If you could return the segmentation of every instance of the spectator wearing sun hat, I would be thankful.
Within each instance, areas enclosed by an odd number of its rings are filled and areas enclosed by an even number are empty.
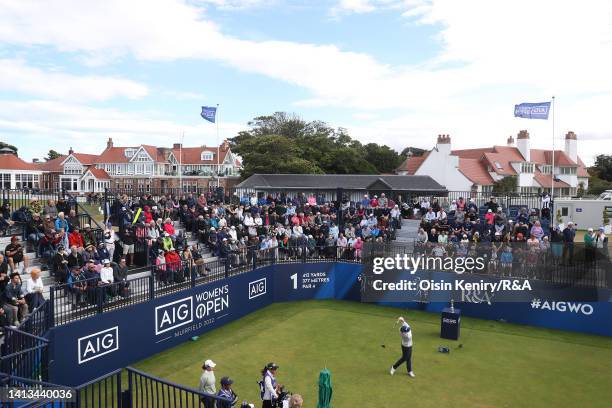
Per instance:
[[[214,372],[216,365],[211,359],[207,359],[202,366],[203,372],[200,378],[200,382],[199,391],[212,395],[216,395],[216,380]],[[212,398],[202,398],[202,401],[205,407],[206,408],[212,408],[216,405]]]

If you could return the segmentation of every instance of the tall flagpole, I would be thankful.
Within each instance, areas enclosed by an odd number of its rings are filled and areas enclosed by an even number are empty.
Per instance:
[[[219,135],[219,104],[217,104],[216,116],[216,120],[215,121],[217,126],[216,127],[217,135],[216,133],[217,154],[217,188],[220,184],[219,180],[220,174],[220,156]]]
[[[181,142],[179,146],[179,177],[180,193],[184,192],[183,191],[182,176],[182,146],[184,142],[184,130],[181,138]]]
[[[552,159],[551,182],[551,203],[552,201],[551,210],[551,220],[556,220],[556,215],[554,212],[554,201],[555,201],[554,197],[555,167],[555,96],[552,96]],[[554,226],[554,221],[552,223]]]

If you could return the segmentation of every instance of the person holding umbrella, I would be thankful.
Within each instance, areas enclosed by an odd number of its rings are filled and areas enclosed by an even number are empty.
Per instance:
[[[412,370],[411,356],[412,358],[412,333],[411,328],[408,324],[403,317],[399,317],[397,322],[401,324],[399,331],[400,331],[401,341],[402,355],[398,361],[392,366],[390,370],[390,374],[393,375],[398,367],[405,362],[407,367],[408,374],[411,378],[416,376]]]

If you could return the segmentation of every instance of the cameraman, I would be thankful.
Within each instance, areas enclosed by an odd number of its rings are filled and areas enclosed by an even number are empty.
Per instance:
[[[275,377],[277,370],[280,367],[274,363],[268,363],[262,371],[262,398],[263,402],[262,404],[262,408],[273,408],[274,406],[273,402],[278,398],[278,393],[280,389],[280,385],[278,385]]]

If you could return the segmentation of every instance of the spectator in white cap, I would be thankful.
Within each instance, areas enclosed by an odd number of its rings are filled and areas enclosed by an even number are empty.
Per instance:
[[[207,359],[202,366],[203,372],[200,378],[200,382],[199,391],[212,395],[216,395],[216,380],[214,372],[216,365],[211,359]],[[202,401],[205,408],[214,408],[215,404],[214,399],[210,398],[203,398]]]

